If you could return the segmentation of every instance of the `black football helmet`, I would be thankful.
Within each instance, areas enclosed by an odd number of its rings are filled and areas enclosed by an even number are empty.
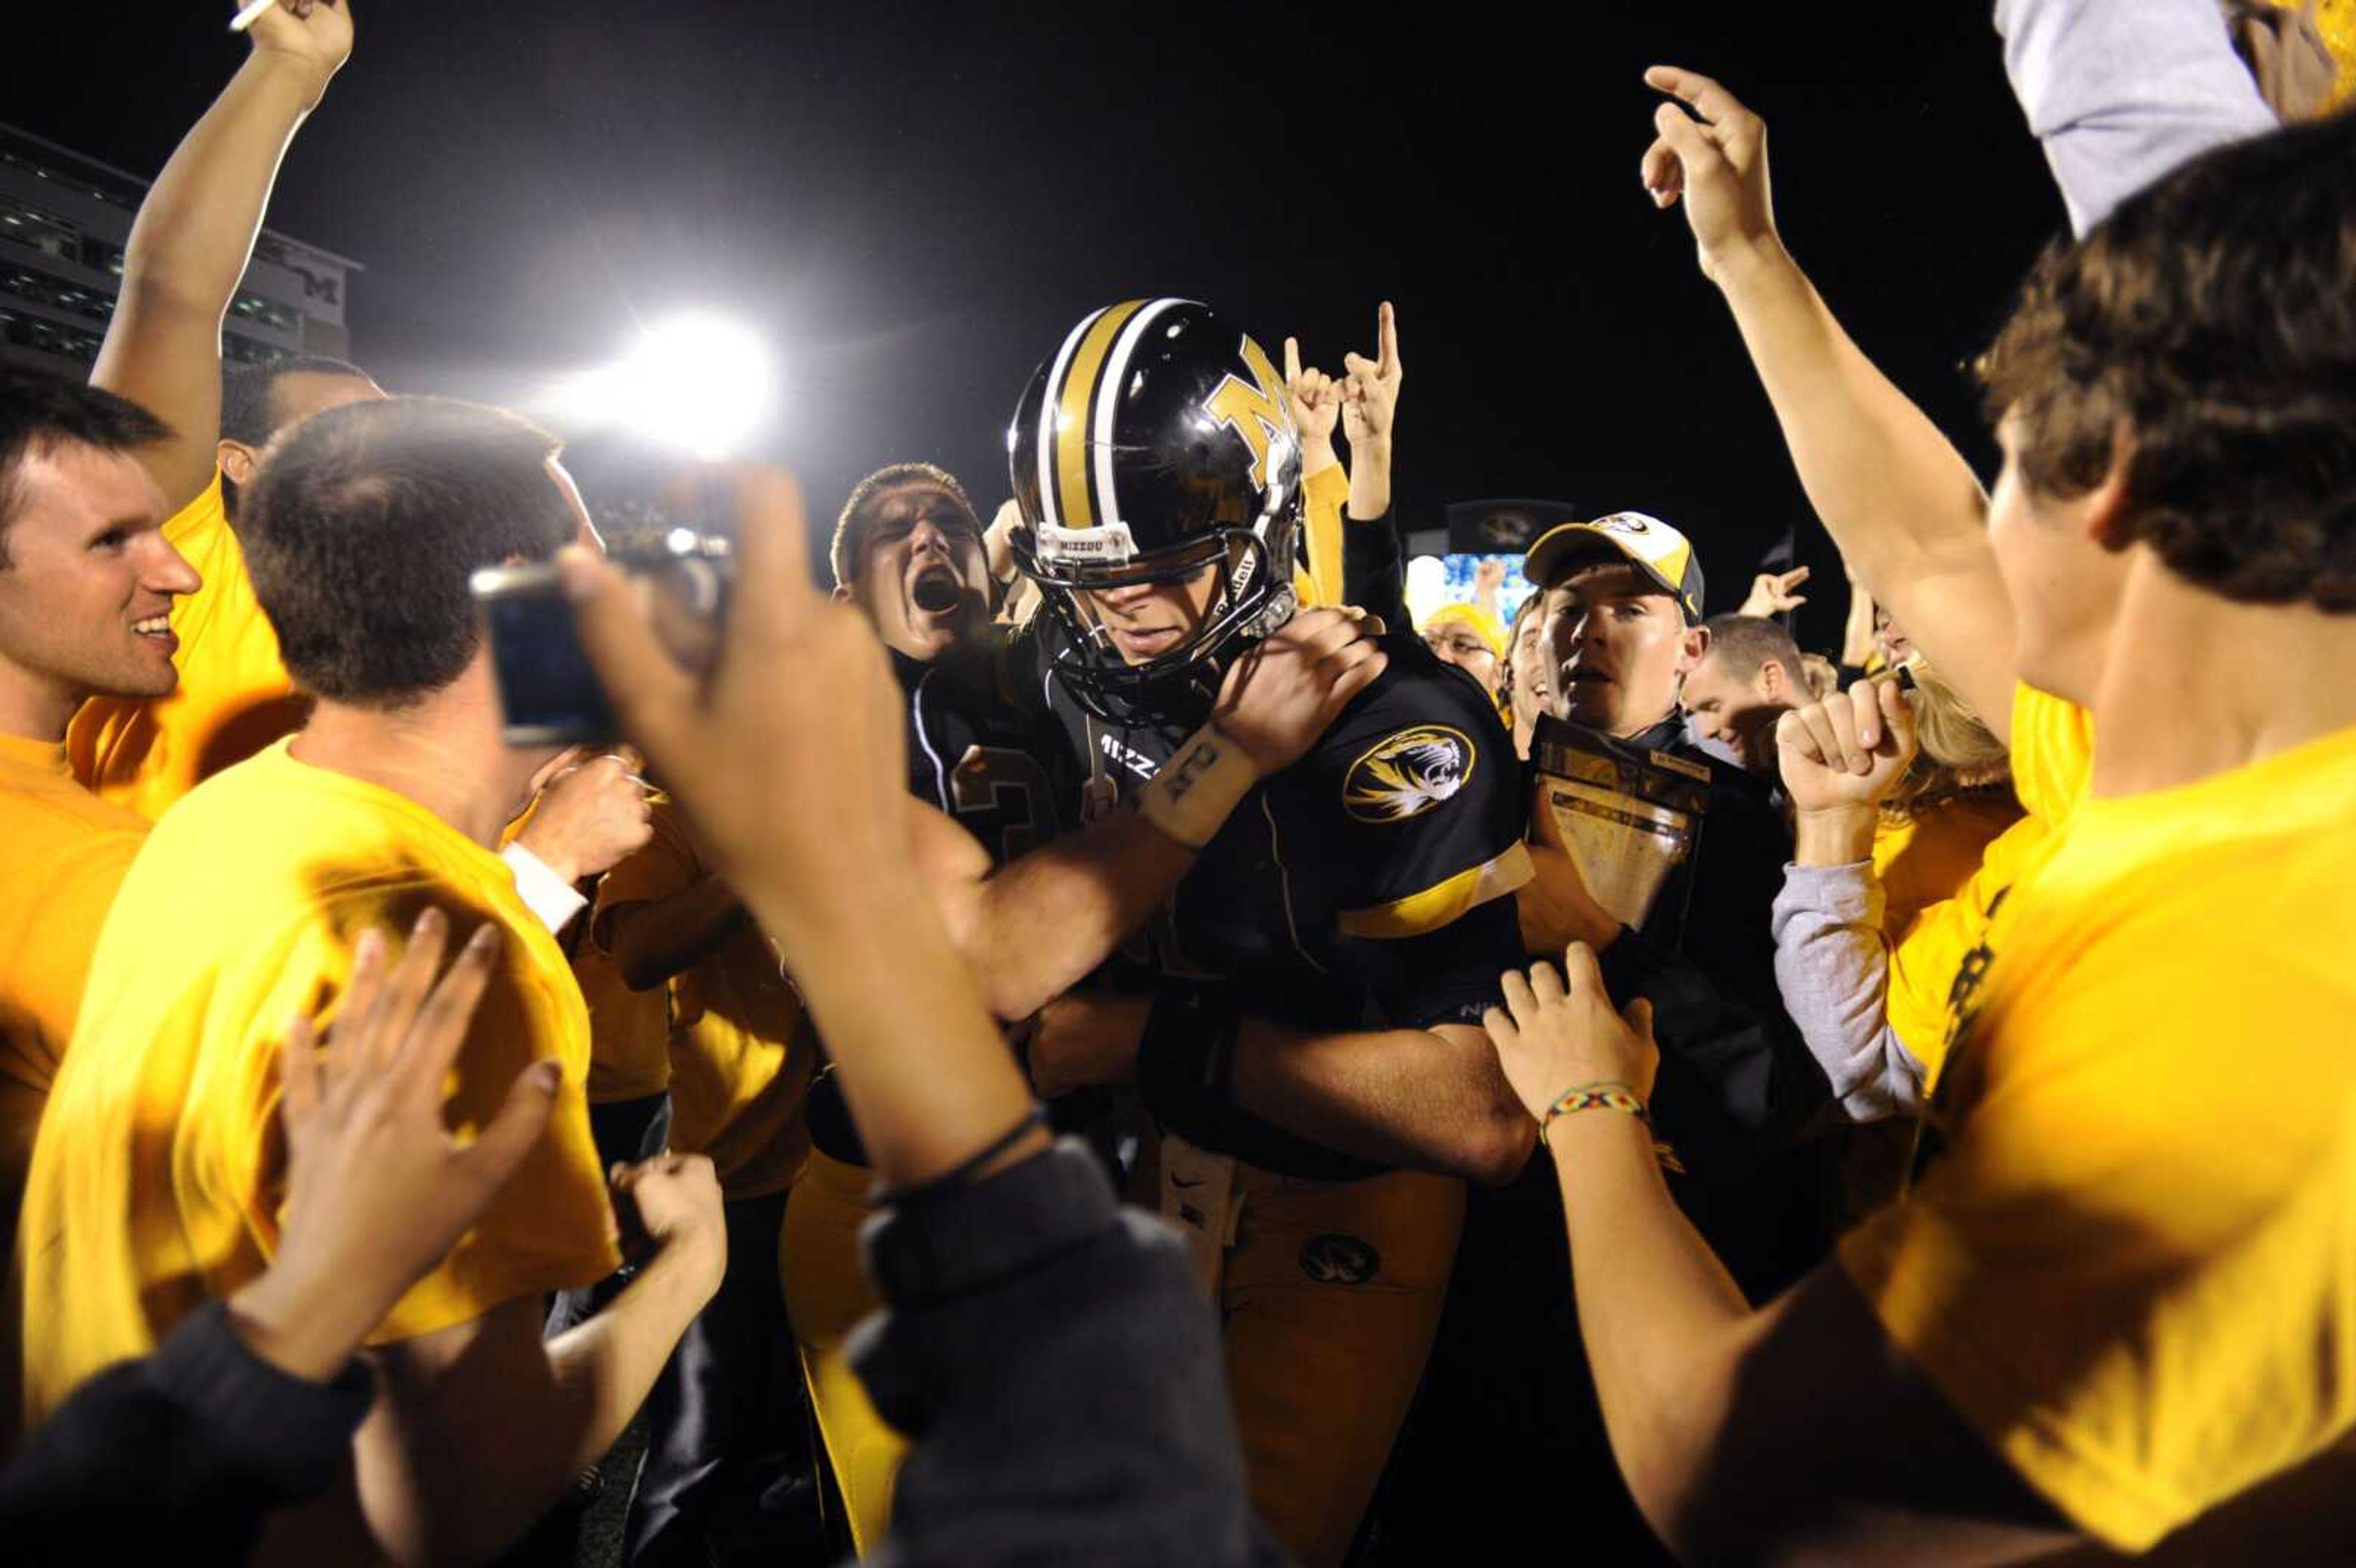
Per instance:
[[[1165,298],[1112,304],[1084,318],[1031,379],[1007,434],[1012,490],[1023,519],[1012,548],[1064,637],[1054,667],[1080,705],[1107,721],[1198,722],[1207,712],[1234,654],[1286,623],[1296,608],[1293,580],[1301,517],[1301,454],[1286,384],[1261,347],[1200,303]],[[1091,596],[1138,583],[1191,581],[1208,569],[1221,572],[1204,621],[1175,645],[1133,665],[1123,657]]]

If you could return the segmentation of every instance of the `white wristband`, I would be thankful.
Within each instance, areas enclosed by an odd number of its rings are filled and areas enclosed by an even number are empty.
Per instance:
[[[1139,795],[1139,810],[1155,828],[1180,844],[1196,851],[1207,846],[1239,803],[1258,781],[1258,769],[1248,754],[1214,722],[1205,724],[1185,741]]]

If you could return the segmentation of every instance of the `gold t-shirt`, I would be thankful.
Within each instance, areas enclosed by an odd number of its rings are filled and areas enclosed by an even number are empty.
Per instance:
[[[1976,791],[1944,802],[1898,822],[1885,821],[1877,827],[1871,850],[1871,862],[1885,896],[1882,933],[1894,944],[1903,941],[1929,909],[1957,895],[1978,871],[1989,845],[2023,816],[2020,806],[2001,791]]]
[[[2114,799],[2086,794],[2092,747],[2082,712],[2030,694],[2016,709],[2014,760],[2027,805],[2056,825],[2043,855],[2007,893],[1956,994],[1960,1029],[1932,1106],[1938,1147],[1908,1200],[1875,1216],[1841,1243],[1841,1262],[1890,1334],[1994,1449],[2077,1525],[2110,1548],[2139,1552],[2201,1512],[2327,1448],[2356,1424],[2356,1382],[2340,1374],[2356,1358],[2356,1229],[2347,1212],[2356,1184],[2356,983],[2349,889],[2356,886],[2356,728],[2186,786]]]
[[[573,967],[588,1011],[592,1043],[585,1096],[591,1104],[605,1104],[660,1094],[669,1086],[671,1071],[666,993],[659,987],[641,992],[630,988],[604,948],[585,933],[573,955]]]
[[[0,1243],[13,1237],[15,1215],[44,1104],[73,1028],[99,929],[148,827],[144,818],[94,797],[73,780],[61,745],[0,734]]]
[[[224,508],[219,472],[209,486],[166,523],[163,535],[203,578],[198,592],[175,599],[169,619],[180,645],[174,660],[180,677],[175,691],[159,699],[92,698],[75,714],[66,743],[75,776],[102,797],[153,820],[201,781],[299,729],[306,707],[282,662],[277,638],[254,593],[242,551]]]
[[[505,930],[501,959],[453,1072],[447,1115],[462,1137],[488,1122],[528,1062],[554,1056],[565,1075],[548,1132],[474,1230],[395,1306],[371,1342],[401,1341],[473,1319],[516,1297],[595,1282],[617,1266],[612,1214],[582,1094],[590,1047],[581,995],[554,941],[517,895],[506,864],[406,796],[296,760],[284,741],[200,785],[155,827],[132,864],[96,944],[86,997],[36,1145],[21,1226],[26,1413],[36,1422],[96,1371],[150,1350],[182,1317],[257,1276],[275,1251],[285,1177],[277,1056],[286,1019],[304,1009],[329,1018],[348,976],[351,944],[372,923],[400,938],[428,904],[448,913],[457,941],[487,918]]]
[[[2023,815],[1987,845],[1976,868],[1954,896],[1918,911],[1890,944],[1886,1013],[1891,1029],[1925,1070],[1925,1082],[1935,1088],[1945,1057],[1958,979],[1970,986],[1975,967],[1987,960],[1972,956],[1982,949],[2005,892],[2044,856],[2051,833],[2042,817]]]
[[[819,1054],[814,1032],[768,942],[748,920],[734,925],[719,947],[669,981],[672,1149],[711,1157],[726,1197],[741,1200],[782,1191],[798,1177],[810,1147],[805,1104]],[[606,937],[609,913],[626,905],[657,901],[687,891],[709,873],[670,804],[659,800],[652,808],[653,840],[606,874],[599,888],[592,940]]]

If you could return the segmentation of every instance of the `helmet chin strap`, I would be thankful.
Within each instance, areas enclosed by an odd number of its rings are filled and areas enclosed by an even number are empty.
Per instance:
[[[1268,604],[1244,626],[1244,635],[1254,642],[1263,639],[1289,623],[1300,610],[1298,596],[1290,584],[1286,584],[1271,594]]]

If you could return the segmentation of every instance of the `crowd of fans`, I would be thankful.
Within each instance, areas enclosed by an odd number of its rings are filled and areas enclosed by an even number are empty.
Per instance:
[[[0,1393],[0,1532],[14,1561],[570,1563],[584,1496],[628,1488],[628,1563],[1423,1563],[1542,1551],[1576,1562],[2346,1563],[2356,1191],[2356,134],[2316,12],[2208,0],[1999,0],[2004,59],[2072,214],[1977,368],[2005,462],[1993,490],[1846,336],[1776,232],[1762,121],[1725,84],[1661,66],[1644,187],[1687,223],[1852,581],[1844,647],[1794,642],[1806,570],[1759,572],[1737,613],[1718,609],[1694,539],[1635,508],[1552,527],[1521,558],[1530,596],[1502,614],[1503,564],[1416,626],[1389,492],[1405,370],[1394,313],[1331,375],[1186,300],[1129,300],[1081,318],[1012,407],[1008,502],[984,525],[979,476],[895,463],[840,505],[821,586],[793,480],[745,464],[701,475],[733,555],[726,615],[695,624],[606,550],[554,437],[514,412],[385,389],[341,361],[222,368],[219,335],[284,153],[353,48],[340,0],[281,0],[143,207],[91,384],[0,375],[0,1206],[13,1247]],[[472,584],[481,569],[550,563],[629,750],[517,741]]]

